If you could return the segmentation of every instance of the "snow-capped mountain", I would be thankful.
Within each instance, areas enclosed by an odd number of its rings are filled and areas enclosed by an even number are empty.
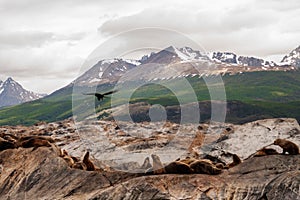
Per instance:
[[[142,65],[143,64],[148,63],[170,64],[171,63],[178,62],[199,61],[207,61],[210,59],[208,55],[197,50],[193,50],[192,48],[188,47],[179,48],[172,46],[170,46],[156,53],[151,53],[150,56],[143,56],[141,60]]]
[[[46,95],[41,94],[37,94],[24,89],[19,83],[15,81],[10,77],[5,81],[0,81],[0,107],[10,106],[15,105],[26,102],[34,100],[42,97]]]
[[[262,59],[253,57],[243,56],[239,56],[233,53],[229,52],[210,52],[212,53],[201,52],[197,50],[193,50],[192,48],[188,47],[179,48],[172,46],[156,53],[153,53],[149,56],[145,56],[141,59],[141,63],[145,64],[146,63],[154,63],[167,64],[177,62],[181,62],[181,63],[185,62],[194,61],[212,61],[218,64],[240,65],[250,67],[273,67],[277,65],[274,61],[266,61]]]
[[[285,71],[294,69],[290,66],[285,66],[279,65],[272,61],[267,61],[260,58],[245,56],[240,56],[230,52],[217,52],[207,53],[187,47],[178,48],[173,46],[171,46],[159,51],[144,56],[138,60],[131,60],[119,58],[114,58],[100,61],[93,66],[68,86],[75,84],[79,86],[95,86],[106,83],[112,83],[118,81],[126,72],[139,66],[140,70],[134,70],[130,71],[131,75],[128,76],[133,80],[141,80],[170,79],[185,76],[194,76],[198,74],[199,76],[213,74],[221,74],[228,73],[233,74],[246,71],[279,70]],[[215,63],[213,68],[203,63],[211,63]],[[196,71],[195,69],[195,63],[197,66],[197,63],[201,63]]]
[[[115,81],[117,79],[123,75],[126,71],[131,69],[141,64],[140,61],[135,60],[123,59],[118,59],[114,59],[102,60],[100,61],[82,75],[73,82],[77,85],[97,85],[101,82],[102,83],[107,83]]]
[[[273,67],[277,65],[275,62],[271,61],[266,61],[262,59],[253,57],[243,56],[239,56],[233,53],[229,52],[213,52],[211,55],[211,59],[214,61],[218,63],[222,63],[238,65],[250,67]]]
[[[283,65],[290,65],[296,67],[300,67],[300,46],[297,47],[297,48],[292,51],[287,55],[283,58],[280,64]]]
[[[238,62],[236,54],[229,52],[214,52],[211,54],[211,58],[214,62],[215,61],[219,63],[222,63],[237,64]]]

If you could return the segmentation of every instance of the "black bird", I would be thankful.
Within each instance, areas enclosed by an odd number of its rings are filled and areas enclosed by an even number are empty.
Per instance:
[[[112,90],[114,91],[107,92],[103,94],[99,93],[86,93],[82,95],[95,95],[93,96],[97,97],[98,101],[103,100],[103,98],[107,95],[109,95],[113,93],[117,92],[117,90]]]

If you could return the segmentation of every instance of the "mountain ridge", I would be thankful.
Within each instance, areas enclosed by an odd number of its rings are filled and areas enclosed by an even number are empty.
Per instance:
[[[199,51],[188,47],[178,48],[171,46],[158,52],[144,56],[139,60],[133,60],[121,58],[117,58],[101,60],[84,72],[68,85],[57,90],[51,94],[44,98],[0,111],[0,124],[24,124],[29,125],[41,121],[55,121],[65,119],[72,116],[73,108],[78,109],[78,112],[86,114],[88,113],[86,109],[80,105],[73,107],[71,106],[75,96],[81,102],[85,104],[94,104],[98,112],[109,109],[110,103],[108,98],[101,102],[96,101],[92,96],[87,97],[82,93],[93,92],[106,92],[112,90],[116,84],[124,86],[124,81],[135,81],[142,84],[153,83],[159,84],[162,81],[167,81],[176,85],[177,81],[184,79],[190,81],[195,90],[200,94],[198,101],[205,101],[209,100],[209,95],[205,91],[206,86],[204,81],[205,77],[220,75],[223,79],[226,90],[226,94],[229,101],[240,101],[243,108],[251,111],[254,106],[267,113],[252,118],[281,117],[292,117],[300,119],[298,112],[300,103],[298,84],[300,72],[296,67],[286,65],[262,66],[245,66],[237,64],[219,63],[215,62],[212,66],[206,63],[211,63],[209,59],[212,55],[204,54]],[[143,91],[131,98],[131,103],[136,103],[140,101],[149,101],[154,104],[166,103],[166,107],[175,101],[164,95],[159,93],[164,90],[149,87],[154,91]],[[241,113],[242,112],[232,115],[229,121],[240,123]],[[248,121],[248,116],[243,116],[244,122]],[[26,116],[18,115],[25,112]],[[232,54],[228,53],[227,55],[232,58]],[[143,95],[151,98],[145,99]],[[122,88],[118,91],[125,92]],[[248,63],[255,63],[255,61]]]
[[[41,98],[45,96],[45,94],[40,94],[29,91],[23,88],[23,86],[10,77],[8,77],[4,82],[0,80],[0,108],[2,107],[11,106],[26,102],[35,100]]]

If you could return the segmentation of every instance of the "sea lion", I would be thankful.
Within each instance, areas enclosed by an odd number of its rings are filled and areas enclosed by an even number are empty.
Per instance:
[[[190,168],[194,171],[194,173],[204,174],[215,175],[222,173],[222,169],[220,169],[216,167],[212,163],[207,161],[208,160],[198,160],[190,164]]]
[[[178,160],[179,162],[184,163],[188,165],[189,165],[195,161],[197,161],[197,159],[189,157],[184,158],[186,159],[182,159]]]
[[[148,169],[152,167],[152,165],[151,165],[149,157],[145,158],[145,159],[142,166],[139,168],[144,169]]]
[[[5,133],[3,135],[2,133],[0,137],[7,141],[14,143],[18,140],[18,137],[14,135]]]
[[[154,154],[151,155],[153,162],[153,174],[161,174],[165,173],[165,171],[164,166],[160,160],[159,156],[158,156]]]
[[[49,141],[48,140],[40,139],[32,139],[34,138],[31,139],[22,141],[19,146],[25,148],[29,148],[34,147],[34,149],[35,149],[42,146],[51,147],[51,145]]]
[[[32,135],[28,136],[23,136],[18,139],[19,143],[20,142],[27,140],[34,139],[46,140],[51,143],[55,143],[55,140],[50,136],[41,136],[35,135]]]
[[[170,163],[164,167],[165,173],[172,174],[190,174],[194,171],[190,168],[190,166],[186,164],[179,161],[175,161]]]
[[[71,166],[75,164],[75,163],[73,159],[69,156],[65,156],[63,157],[62,157],[66,162],[68,165],[68,166],[73,167]]]
[[[227,167],[222,163],[217,163],[215,164],[216,168],[221,169],[226,169]]]
[[[238,155],[234,154],[232,154],[232,156],[233,162],[228,164],[226,167],[231,168],[241,163],[242,162]]]
[[[200,131],[196,131],[195,137],[194,138],[192,142],[188,148],[188,151],[193,154],[193,153],[197,154],[197,151],[193,149],[199,147],[203,144],[205,137],[204,133]]]
[[[87,170],[87,166],[82,162],[77,162],[75,163],[70,167],[76,169]]]
[[[8,149],[14,149],[16,147],[15,144],[15,143],[8,141],[4,139],[0,138],[0,151],[2,151]]]
[[[264,156],[269,155],[275,155],[279,154],[275,149],[269,148],[264,147],[264,148],[258,150],[254,155],[254,157]]]
[[[211,161],[216,165],[218,163],[225,165],[227,164],[218,158],[218,157],[207,154],[203,157],[202,158],[202,159],[206,159]]]
[[[299,154],[299,147],[294,143],[288,140],[284,139],[276,139],[273,144],[276,145],[280,146],[283,150],[282,154],[285,154],[287,152],[291,155],[295,155]]]
[[[59,156],[63,158],[71,168],[72,166],[72,165],[76,164],[75,163],[74,159],[70,156],[69,155],[67,151],[65,150],[60,149],[60,155]]]
[[[70,156],[74,161],[75,162],[79,162],[80,160],[80,158],[74,156]]]
[[[84,156],[83,161],[83,162],[86,166],[87,169],[85,170],[90,171],[95,171],[96,167],[93,162],[89,159],[89,153],[88,150]]]

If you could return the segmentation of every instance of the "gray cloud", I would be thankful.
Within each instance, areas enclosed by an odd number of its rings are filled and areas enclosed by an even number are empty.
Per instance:
[[[0,46],[6,46],[21,47],[25,46],[26,47],[30,46],[35,47],[39,47],[48,42],[49,42],[54,39],[54,34],[49,32],[26,31],[19,31],[15,32],[9,31],[1,31],[0,34]]]
[[[299,31],[299,23],[295,22],[300,19],[294,15],[297,13],[298,1],[291,0],[296,6],[288,6],[284,8],[280,7],[277,1],[274,2],[274,9],[271,1],[268,5],[263,1],[249,1],[244,4],[238,4],[229,8],[220,10],[217,6],[212,9],[202,9],[196,6],[192,9],[178,8],[154,8],[146,9],[141,12],[131,16],[122,17],[108,21],[98,28],[99,32],[106,35],[112,35],[127,30],[144,27],[158,27],[170,29],[181,32],[191,37],[210,51],[215,50],[221,50],[226,51],[230,50],[240,54],[266,57],[281,53],[282,54],[288,53],[291,49],[298,45],[300,36]],[[283,11],[288,8],[288,12]]]
[[[85,35],[85,33],[74,33],[67,35],[55,34],[50,32],[32,31],[8,31],[2,30],[0,33],[0,46],[13,47],[21,48],[24,47],[40,47],[50,42],[61,41],[77,41],[83,39]]]
[[[262,0],[264,1],[259,0],[255,0],[254,3],[260,5],[261,7],[274,9],[275,10],[284,12],[297,10],[300,9],[300,1],[298,0],[287,0],[283,2],[282,0]]]

